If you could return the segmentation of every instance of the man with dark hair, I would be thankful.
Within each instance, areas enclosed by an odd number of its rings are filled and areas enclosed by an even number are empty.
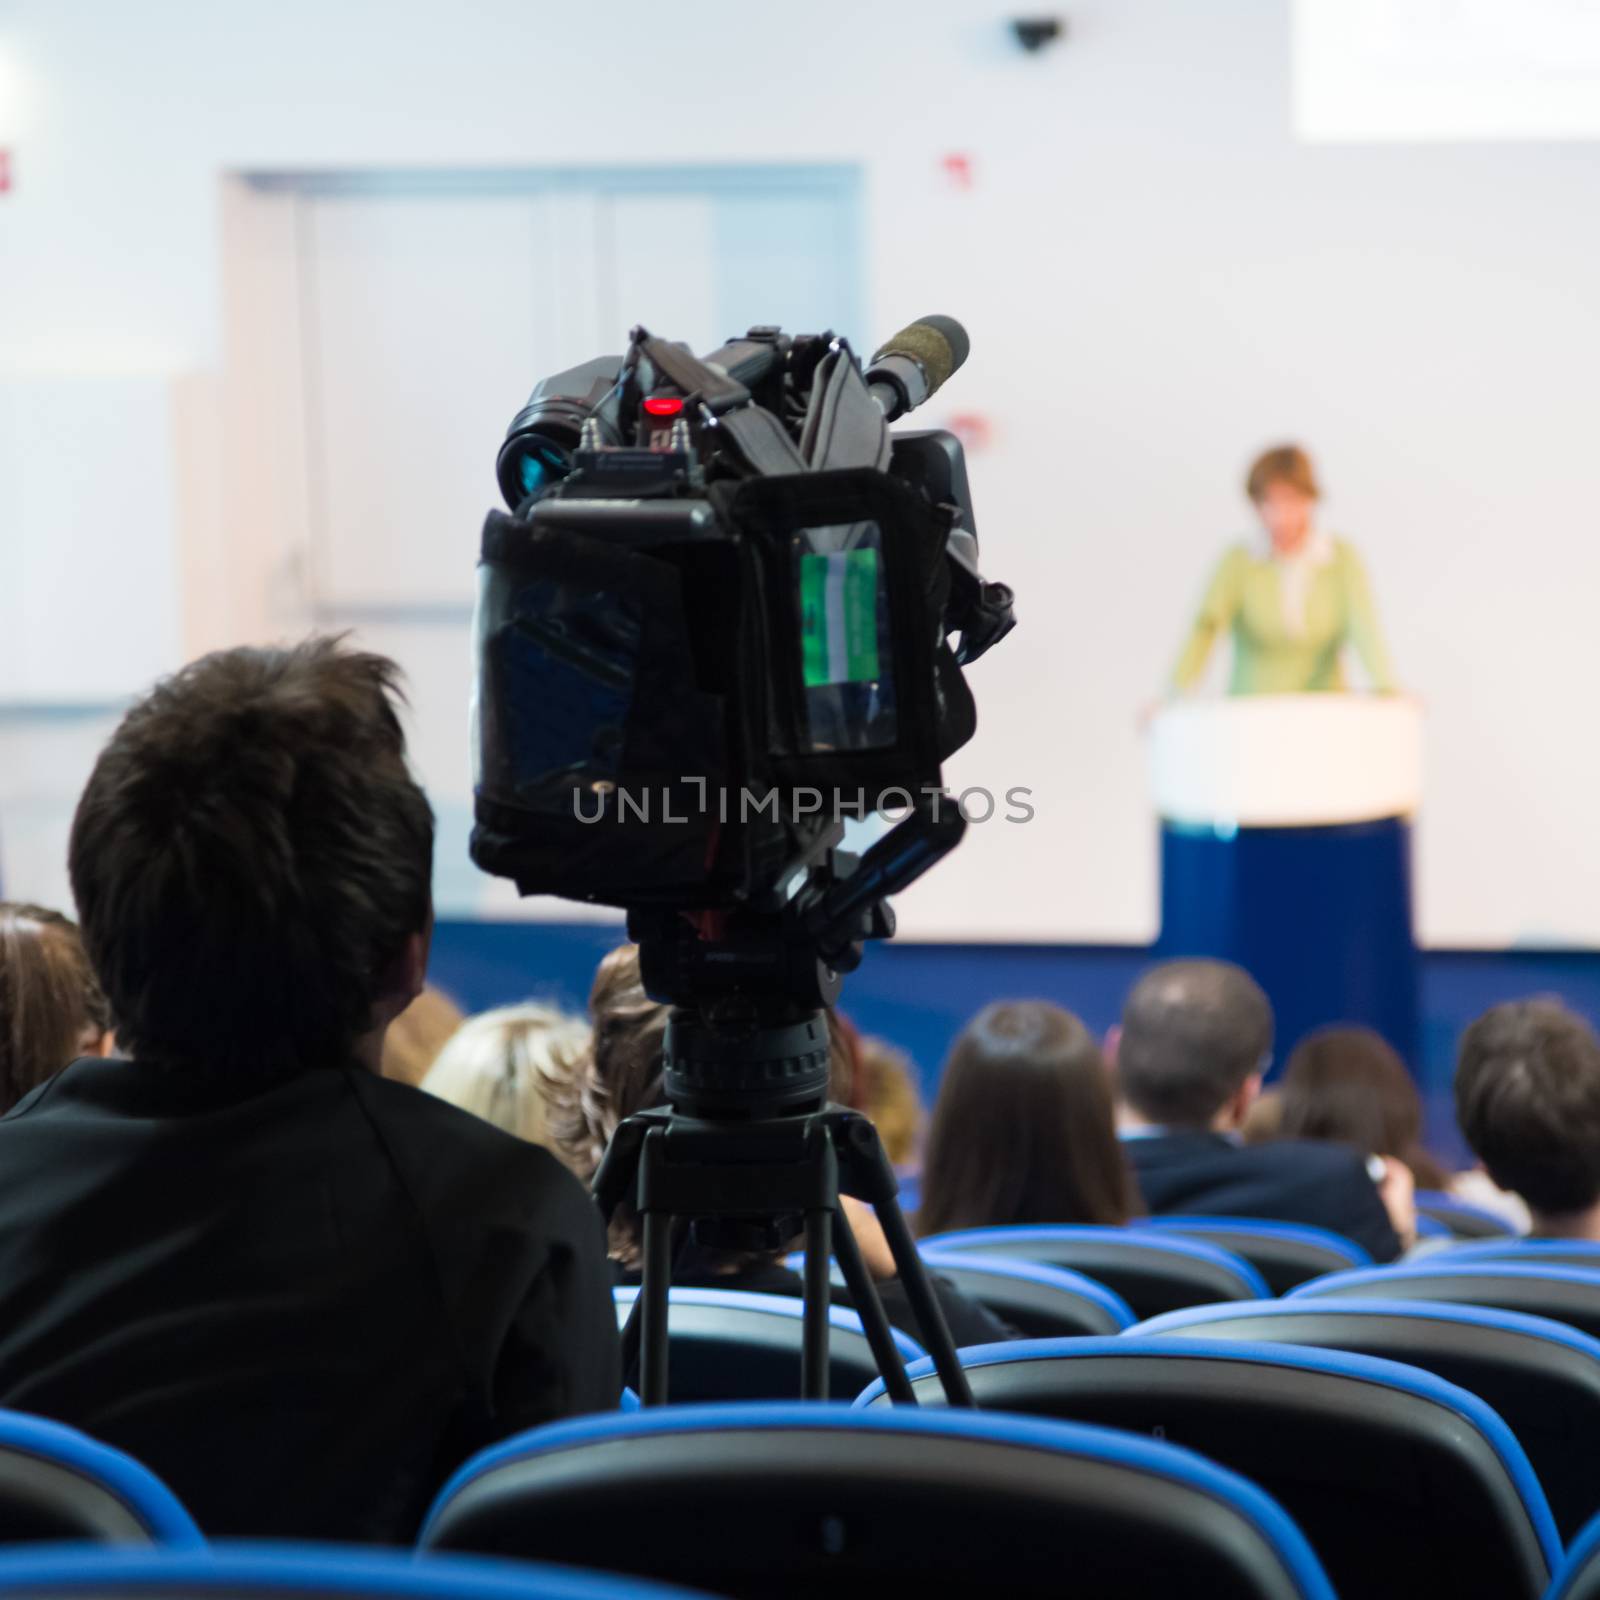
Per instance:
[[[384,1030],[422,986],[431,926],[432,811],[407,770],[393,663],[318,639],[291,650],[239,649],[204,658],[162,684],[128,713],[97,761],[73,822],[69,864],[85,942],[132,1060],[74,1062],[0,1121],[0,1405],[67,1421],[136,1455],[168,1481],[210,1534],[407,1541],[446,1475],[476,1448],[555,1416],[616,1405],[618,1348],[601,1225],[584,1189],[546,1152],[378,1072]]]
[[[1464,1136],[1495,1184],[1520,1196],[1531,1210],[1535,1236],[1600,1240],[1600,1041],[1590,1024],[1551,998],[1497,1005],[1471,1024],[1462,1037],[1455,1083],[1457,1117]]]
[[[1152,1214],[1221,1215],[1295,1222],[1331,1229],[1362,1244],[1378,1261],[1394,1259],[1401,1242],[1364,1154],[1335,1143],[1280,1141],[1248,1147],[1236,1135],[1261,1088],[1273,1041],[1273,1015],[1268,998],[1244,970],[1220,961],[1190,960],[1159,965],[1141,978],[1128,997],[1116,1049],[1119,1125],[1144,1201]],[[1403,1212],[1409,1197],[1397,1194],[1392,1203]],[[1390,1185],[1404,1175],[1384,1173]]]

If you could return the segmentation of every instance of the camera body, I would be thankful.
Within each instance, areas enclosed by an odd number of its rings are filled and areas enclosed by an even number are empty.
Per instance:
[[[636,909],[773,912],[792,894],[796,870],[826,868],[842,819],[907,805],[939,787],[941,762],[975,731],[974,705],[960,668],[1010,627],[1010,592],[978,577],[971,503],[960,442],[938,431],[889,435],[882,406],[845,342],[824,334],[791,338],[763,326],[703,360],[636,329],[626,357],[598,360],[541,383],[512,426],[497,471],[512,512],[491,512],[484,528],[476,632],[474,861],[522,890]]]

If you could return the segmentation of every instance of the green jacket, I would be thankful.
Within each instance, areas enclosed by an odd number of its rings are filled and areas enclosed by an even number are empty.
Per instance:
[[[1280,564],[1243,543],[1231,547],[1215,569],[1197,617],[1173,671],[1172,687],[1180,691],[1194,687],[1201,677],[1218,634],[1231,629],[1234,647],[1230,694],[1342,692],[1347,686],[1340,655],[1347,644],[1353,646],[1376,690],[1389,692],[1397,688],[1363,566],[1352,545],[1341,539],[1332,540],[1332,558],[1312,572],[1307,590],[1303,630],[1292,631],[1286,618]]]

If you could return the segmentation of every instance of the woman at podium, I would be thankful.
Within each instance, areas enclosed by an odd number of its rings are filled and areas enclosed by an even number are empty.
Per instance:
[[[1343,655],[1352,646],[1376,691],[1393,692],[1395,683],[1362,562],[1352,545],[1317,528],[1314,514],[1320,493],[1310,456],[1296,444],[1266,450],[1251,466],[1245,485],[1265,537],[1259,544],[1240,542],[1227,551],[1213,573],[1198,614],[1171,677],[1174,691],[1192,690],[1201,679],[1218,635],[1229,630],[1234,645],[1230,692],[1236,695],[1345,691]]]

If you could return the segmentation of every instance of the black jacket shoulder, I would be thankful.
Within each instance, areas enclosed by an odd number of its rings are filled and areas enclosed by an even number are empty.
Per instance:
[[[1320,1140],[1282,1140],[1244,1146],[1215,1133],[1185,1130],[1129,1139],[1123,1144],[1150,1214],[1220,1215],[1297,1223],[1332,1230],[1360,1244],[1378,1261],[1394,1260],[1402,1248],[1363,1156],[1351,1147]]]

